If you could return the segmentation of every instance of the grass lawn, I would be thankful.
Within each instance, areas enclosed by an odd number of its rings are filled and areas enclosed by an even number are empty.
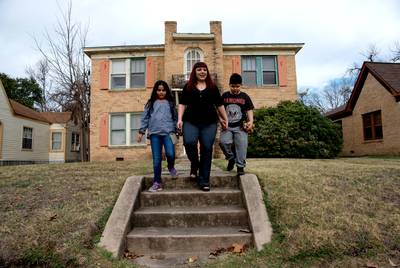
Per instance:
[[[72,267],[76,266],[89,267],[126,267],[128,262],[111,260],[109,253],[96,249],[95,245],[99,240],[100,235],[111,212],[112,208],[127,177],[137,174],[151,174],[151,161],[144,160],[133,162],[84,163],[41,165],[35,165],[0,167],[0,267],[12,265],[19,266]]]
[[[311,267],[390,267],[394,264],[400,265],[400,158],[343,158],[331,160],[266,159],[249,159],[246,171],[257,175],[263,188],[269,216],[274,229],[273,240],[261,253],[250,249],[244,256],[224,255],[207,266],[214,267]],[[9,265],[24,266],[70,267],[74,266],[91,267],[133,267],[129,262],[113,260],[108,253],[95,247],[107,219],[126,178],[130,175],[151,173],[151,160],[132,162],[86,163],[0,167],[0,267]],[[222,167],[226,166],[226,161],[216,160],[216,164]]]
[[[214,267],[392,267],[396,264],[400,266],[400,158],[341,158],[330,160],[287,159],[248,159],[247,172],[256,174],[264,191],[264,198],[273,228],[273,241],[261,252],[250,251],[243,257],[228,257],[209,266]],[[227,164],[224,160],[216,162],[221,168]]]

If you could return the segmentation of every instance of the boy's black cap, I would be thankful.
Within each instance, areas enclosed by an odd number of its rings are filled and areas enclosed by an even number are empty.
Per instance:
[[[242,79],[241,75],[237,73],[233,73],[230,77],[229,84],[242,84]]]

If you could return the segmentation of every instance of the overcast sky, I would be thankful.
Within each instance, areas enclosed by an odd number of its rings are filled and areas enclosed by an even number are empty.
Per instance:
[[[321,87],[328,81],[342,76],[351,64],[362,59],[360,52],[365,51],[370,44],[376,44],[384,58],[396,41],[400,42],[400,0],[280,0],[276,1],[264,0],[204,0],[198,1],[182,0],[73,0],[73,12],[74,20],[89,25],[88,46],[151,44],[164,44],[164,21],[169,20],[177,21],[178,32],[209,33],[209,20],[222,20],[223,43],[280,43],[285,42],[306,43],[296,57],[298,88]],[[0,71],[14,77],[24,77],[26,67],[35,64],[40,56],[36,50],[32,36],[41,38],[45,30],[52,33],[55,25],[60,16],[60,8],[66,8],[66,1],[58,0],[0,0]]]

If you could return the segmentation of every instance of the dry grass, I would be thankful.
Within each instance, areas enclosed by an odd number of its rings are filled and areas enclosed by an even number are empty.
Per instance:
[[[244,258],[231,257],[215,263],[211,266],[222,267],[296,267],[300,266],[341,267],[358,267],[375,264],[381,267],[390,267],[389,258],[393,263],[400,264],[400,158],[344,158],[331,160],[265,159],[248,159],[247,171],[257,175],[265,192],[265,199],[274,229],[273,242],[261,253],[251,252]],[[218,165],[222,167],[227,163],[218,161]]]
[[[368,264],[375,264],[381,267],[390,267],[389,259],[396,264],[400,264],[400,158],[347,158],[331,160],[268,159],[249,159],[247,171],[257,174],[264,190],[268,212],[274,229],[273,241],[261,252],[251,250],[243,256],[223,256],[209,266],[214,267],[364,267]],[[10,167],[0,167],[0,267],[9,265],[18,266],[75,267],[131,267],[130,262],[113,260],[109,254],[94,247],[126,178],[131,175],[151,173],[151,161],[138,161],[133,163],[123,162],[18,166]],[[218,165],[225,166],[225,161],[217,160]]]
[[[96,243],[125,180],[129,176],[136,174],[145,174],[150,173],[150,161],[139,161],[135,162],[85,163],[0,167],[0,266],[35,266],[61,267],[68,266],[97,266],[97,262],[103,267],[115,266],[110,258],[103,258],[108,255],[93,249]]]

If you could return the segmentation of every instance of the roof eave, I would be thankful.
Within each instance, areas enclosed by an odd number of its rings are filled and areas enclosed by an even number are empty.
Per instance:
[[[142,52],[149,51],[164,51],[164,45],[131,45],[129,46],[112,46],[92,47],[87,47],[83,48],[84,53],[89,57],[95,54],[122,52],[129,52],[138,51]]]
[[[255,43],[253,44],[223,44],[223,50],[229,51],[242,50],[244,49],[249,50],[278,50],[276,49],[282,50],[286,50],[295,51],[296,54],[301,49],[302,49],[304,45],[304,43]]]

